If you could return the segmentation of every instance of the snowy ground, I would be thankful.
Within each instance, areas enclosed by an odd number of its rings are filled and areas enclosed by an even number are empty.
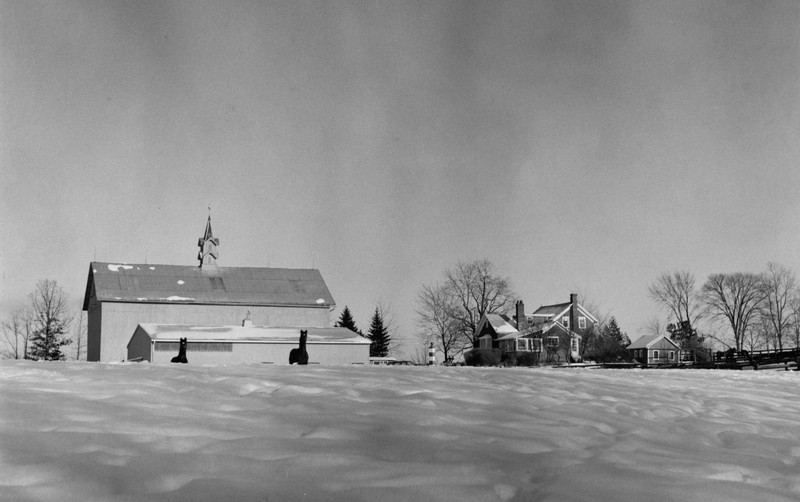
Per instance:
[[[800,372],[787,372],[341,367],[205,367],[194,365],[47,363],[0,361],[0,500],[83,501],[199,500],[252,501],[332,500],[351,501],[630,500],[719,501],[744,500],[797,501],[800,494]]]

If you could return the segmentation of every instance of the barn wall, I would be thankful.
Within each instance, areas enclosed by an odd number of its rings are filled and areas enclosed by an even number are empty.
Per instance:
[[[87,314],[87,361],[99,361],[102,347],[101,340],[102,304],[96,303],[90,303]]]
[[[232,351],[211,352],[207,351],[194,351],[190,340],[187,346],[187,358],[190,364],[265,364],[288,365],[290,351],[297,347],[297,343],[272,343],[232,342]],[[307,351],[309,355],[309,364],[334,365],[369,364],[369,344],[341,344],[329,343],[325,344],[308,342]],[[169,363],[172,358],[177,355],[177,351],[168,351],[156,350],[153,354],[153,363]]]
[[[99,358],[89,358],[90,361],[114,362],[125,360],[127,356],[127,345],[139,323],[206,325],[210,326],[239,325],[249,312],[254,325],[259,326],[286,327],[329,327],[329,307],[281,307],[178,304],[122,303],[105,302],[102,306],[102,315],[97,320],[90,308],[89,319],[89,326],[94,322],[100,324],[100,328],[95,335],[93,346],[91,334],[87,352],[91,355],[99,352]],[[102,341],[100,335],[102,331]]]

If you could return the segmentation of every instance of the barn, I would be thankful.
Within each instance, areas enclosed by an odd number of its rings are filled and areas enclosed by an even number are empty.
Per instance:
[[[309,356],[308,364],[334,365],[369,364],[370,341],[349,329],[337,327],[331,328],[284,328],[252,326],[248,323],[244,326],[210,326],[155,324],[144,323],[138,325],[127,346],[127,359],[134,361],[149,361],[155,363],[167,363],[178,354],[180,339],[187,339],[186,356],[190,364],[250,364],[254,363],[282,365],[288,365],[290,351],[298,347],[300,330],[307,332],[306,350]]]
[[[330,313],[335,307],[335,302],[319,270],[259,267],[222,267],[217,264],[219,240],[213,236],[210,215],[203,236],[199,240],[198,265],[131,264],[107,262],[90,262],[83,306],[88,318],[87,360],[105,362],[125,361],[128,356],[128,343],[140,324],[161,324],[207,326],[240,326],[243,319],[249,319],[254,326],[279,327],[329,328]]]

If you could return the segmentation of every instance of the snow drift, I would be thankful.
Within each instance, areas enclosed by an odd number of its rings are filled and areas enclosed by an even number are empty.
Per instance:
[[[799,373],[643,370],[225,366],[4,362],[0,362],[0,500],[80,501],[201,500],[483,501],[494,500],[612,501],[629,500],[749,500],[794,501],[800,497],[800,408]]]

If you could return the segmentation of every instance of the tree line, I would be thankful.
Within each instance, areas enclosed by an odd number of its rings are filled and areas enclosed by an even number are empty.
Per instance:
[[[657,320],[651,321],[646,328],[653,334],[661,334],[665,331],[684,348],[702,348],[710,340],[718,342],[727,348],[738,351],[769,350],[800,347],[800,289],[794,271],[775,262],[769,262],[765,271],[757,273],[748,272],[718,273],[711,274],[702,285],[698,286],[694,275],[687,271],[664,272],[648,286],[649,296],[668,314],[669,322],[664,326]]]
[[[0,348],[0,356],[12,359],[49,360],[66,360],[65,346],[74,346],[73,356],[76,360],[85,357],[86,324],[80,311],[75,314],[71,313],[68,304],[68,296],[56,281],[44,279],[38,282],[33,292],[29,293],[27,305],[14,311],[0,325],[4,342]]]

